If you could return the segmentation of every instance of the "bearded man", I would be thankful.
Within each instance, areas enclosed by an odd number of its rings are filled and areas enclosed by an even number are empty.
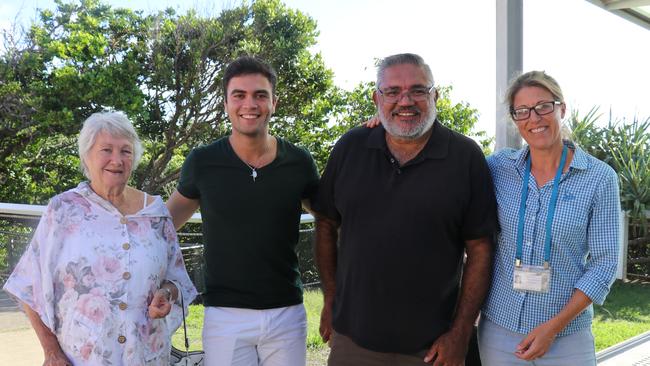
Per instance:
[[[436,102],[438,95],[430,68],[419,55],[399,54],[384,58],[378,67],[376,89],[373,95],[381,125],[375,128],[358,127],[345,134],[335,145],[321,179],[318,196],[312,206],[317,215],[316,228],[316,257],[321,277],[325,300],[321,318],[320,334],[331,346],[329,365],[450,365],[463,365],[476,317],[488,288],[491,268],[492,244],[491,238],[496,229],[495,199],[489,171],[481,150],[474,141],[441,125],[437,119]]]

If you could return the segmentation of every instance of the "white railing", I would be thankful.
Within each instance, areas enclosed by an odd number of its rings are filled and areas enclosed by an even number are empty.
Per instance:
[[[0,203],[0,215],[8,216],[27,216],[40,217],[47,207],[43,205],[15,204],[15,203]],[[300,222],[302,224],[314,222],[314,217],[310,214],[302,214]],[[192,223],[201,223],[202,219],[200,213],[195,213],[188,221]]]
[[[619,240],[619,261],[617,271],[617,279],[626,279],[628,239],[629,216],[627,212],[621,211],[620,217]],[[40,217],[47,206],[39,205],[33,205],[9,203],[0,203],[0,216],[10,217],[14,216],[21,217]],[[310,223],[314,223],[314,217],[309,214],[302,214],[300,224]],[[202,221],[200,213],[196,213],[190,218],[189,222],[194,223],[201,223]],[[650,219],[650,210],[646,212],[646,216]]]
[[[617,279],[627,279],[627,269],[629,236],[628,229],[629,231],[629,214],[622,210],[621,215],[619,233],[619,243],[622,243],[619,247],[619,261],[617,269]],[[650,218],[650,210],[645,210],[646,218]]]

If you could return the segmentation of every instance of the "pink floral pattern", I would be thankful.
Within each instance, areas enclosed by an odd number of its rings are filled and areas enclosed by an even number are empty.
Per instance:
[[[95,194],[86,183],[52,198],[28,248],[3,288],[28,305],[39,314],[41,319],[57,336],[62,348],[74,365],[156,365],[169,364],[170,336],[181,323],[181,309],[176,303],[170,314],[163,319],[150,319],[147,315],[147,307],[153,293],[165,279],[171,281],[182,291],[186,304],[192,301],[197,293],[187,274],[170,216],[160,197],[136,214],[126,216],[126,223],[121,222],[122,216],[111,204]]]

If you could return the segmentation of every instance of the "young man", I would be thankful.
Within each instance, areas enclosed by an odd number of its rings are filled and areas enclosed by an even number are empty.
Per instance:
[[[313,208],[318,213],[316,225],[316,257],[322,281],[325,303],[321,318],[321,335],[331,346],[329,366],[426,365],[463,365],[474,323],[489,285],[492,247],[490,239],[496,227],[495,200],[488,167],[480,149],[471,139],[447,129],[438,122],[436,108],[437,93],[430,69],[420,56],[410,54],[389,56],[380,63],[377,75],[377,89],[373,96],[382,126],[372,129],[362,127],[351,130],[339,140],[333,150],[322,178],[318,196]],[[463,267],[463,253],[468,255]]]
[[[226,68],[223,79],[224,105],[232,126],[231,135],[193,150],[184,163],[177,189],[167,203],[177,229],[182,226],[200,206],[203,226],[206,291],[203,295],[205,308],[203,339],[206,365],[254,365],[285,366],[304,365],[306,356],[306,318],[302,300],[302,291],[295,248],[298,240],[301,202],[307,202],[317,191],[318,175],[313,159],[307,151],[269,134],[268,125],[278,100],[275,94],[276,74],[268,64],[251,57],[242,57],[235,60]]]

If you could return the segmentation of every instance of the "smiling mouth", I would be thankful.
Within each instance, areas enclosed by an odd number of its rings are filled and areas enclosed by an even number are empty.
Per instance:
[[[419,111],[413,110],[400,110],[402,111],[397,111],[392,113],[393,116],[408,117],[412,117],[416,116],[420,114]]]
[[[243,114],[239,116],[244,119],[255,119],[259,118],[259,115],[255,114]]]
[[[547,130],[548,128],[547,126],[544,126],[540,127],[534,128],[528,131],[534,134],[543,132]]]

